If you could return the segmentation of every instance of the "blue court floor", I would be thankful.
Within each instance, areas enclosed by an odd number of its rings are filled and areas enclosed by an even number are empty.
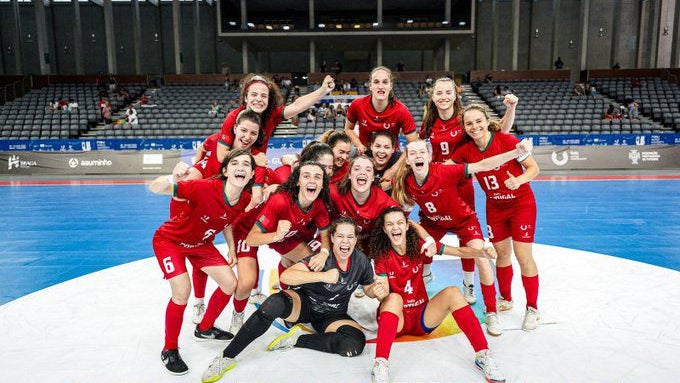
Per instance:
[[[0,199],[5,203],[0,218],[4,230],[0,240],[0,343],[4,352],[0,362],[0,382],[161,382],[174,383],[197,382],[211,359],[226,346],[218,342],[194,342],[191,338],[194,326],[187,308],[180,336],[180,350],[190,369],[187,376],[169,376],[158,358],[163,342],[163,317],[170,293],[151,250],[151,234],[168,216],[168,198],[150,194],[141,180],[101,182],[61,181],[48,185],[12,186],[0,179]],[[544,177],[532,184],[538,203],[538,223],[534,256],[539,268],[541,325],[533,332],[520,331],[525,302],[517,262],[513,286],[514,309],[500,314],[503,336],[486,338],[509,383],[601,382],[626,383],[675,381],[679,375],[680,332],[674,318],[680,309],[680,177],[675,175],[644,177]],[[238,363],[220,382],[280,382],[367,383],[376,346],[370,342],[362,354],[352,359],[303,349],[269,353],[265,345],[282,331],[274,326],[236,358]],[[473,364],[474,353],[465,336],[449,326],[437,336],[396,342],[389,359],[392,382],[451,383],[483,382],[483,377]],[[427,286],[429,294],[461,282],[460,260],[436,256],[432,269],[437,278]],[[374,331],[377,301],[364,297],[350,301],[350,313],[368,332]],[[261,252],[261,272],[271,280],[276,271],[277,254],[265,247]],[[215,324],[227,329],[232,315],[230,303]],[[484,204],[481,191],[477,189],[477,210],[484,227]],[[484,310],[480,298],[473,308],[480,320]],[[209,280],[208,294],[217,287]],[[248,305],[248,316],[255,308]]]
[[[153,232],[168,216],[168,197],[152,195],[145,186],[137,181],[133,184],[93,185],[72,183],[43,186],[0,186],[0,199],[4,206],[0,219],[0,226],[4,228],[0,244],[0,304],[52,285],[106,268],[153,256],[150,243]],[[680,242],[676,239],[680,229],[680,179],[644,179],[610,180],[605,177],[586,180],[556,178],[532,182],[538,205],[536,243],[589,251],[634,260],[680,271]],[[475,182],[477,211],[481,224],[485,228],[485,205],[482,191]]]

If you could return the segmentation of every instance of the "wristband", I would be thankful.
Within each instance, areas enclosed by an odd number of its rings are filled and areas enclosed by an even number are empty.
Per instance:
[[[433,237],[429,236],[425,239],[423,246],[424,247],[428,247],[430,245],[435,244]]]
[[[167,176],[167,180],[170,185],[174,185],[177,183],[174,180],[174,176],[175,175],[171,174]]]

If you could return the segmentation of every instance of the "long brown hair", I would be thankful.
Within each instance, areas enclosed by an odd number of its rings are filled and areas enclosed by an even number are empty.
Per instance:
[[[254,181],[254,177],[255,161],[252,155],[249,151],[241,149],[230,150],[222,162],[220,168],[220,172],[211,178],[218,178],[222,180],[226,180],[227,178],[224,174],[224,172],[227,168],[231,160],[240,156],[245,155],[250,158],[251,168],[252,173],[251,178],[247,184],[244,189],[247,190],[251,187]]]
[[[264,84],[269,88],[268,99],[268,103],[267,108],[263,111],[261,115],[263,123],[266,124],[271,116],[272,116],[273,110],[279,106],[283,105],[283,98],[277,84],[267,77],[261,74],[249,73],[243,77],[240,87],[241,91],[239,102],[241,105],[246,106],[245,97],[246,97],[248,88],[254,83],[259,82]]]
[[[265,133],[263,127],[263,116],[261,116],[250,108],[247,107],[237,115],[234,125],[232,127],[232,134],[235,140],[236,134],[236,127],[244,120],[257,124],[259,128],[258,133],[256,140],[252,146],[261,146],[266,138]]]
[[[432,131],[436,118],[440,118],[438,110],[434,101],[431,93],[426,105],[425,110],[425,114],[419,134],[420,138],[425,139],[429,137]],[[434,82],[432,88],[432,94],[437,83],[442,82],[451,82],[453,85],[453,89],[456,95],[456,98],[453,104],[453,118],[463,114],[463,107],[461,99],[458,93],[456,84],[450,77],[441,77]]]
[[[369,252],[368,257],[375,260],[386,257],[389,250],[392,246],[390,239],[384,230],[385,215],[395,212],[399,212],[407,218],[405,213],[399,207],[388,207],[382,211],[378,218],[371,234],[371,238],[369,244]],[[411,258],[417,258],[420,256],[419,243],[419,236],[413,227],[407,222],[407,229],[405,234],[406,246],[406,252],[404,256]]]

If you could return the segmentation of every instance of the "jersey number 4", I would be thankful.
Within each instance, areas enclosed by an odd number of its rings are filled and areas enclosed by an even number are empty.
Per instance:
[[[404,293],[408,294],[412,294],[413,292],[413,288],[411,282],[411,280],[409,279],[404,287]]]

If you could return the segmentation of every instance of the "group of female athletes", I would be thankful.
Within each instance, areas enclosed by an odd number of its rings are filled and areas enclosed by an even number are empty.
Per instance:
[[[291,329],[268,344],[268,349],[307,348],[349,357],[362,354],[366,340],[363,330],[347,310],[352,293],[379,300],[375,357],[371,372],[371,382],[389,382],[388,356],[396,336],[428,334],[451,315],[475,350],[474,362],[488,382],[505,382],[505,377],[494,359],[481,326],[469,305],[475,303],[474,271],[477,266],[486,313],[486,331],[495,337],[503,333],[497,312],[513,309],[511,253],[518,257],[527,304],[522,328],[528,332],[538,327],[538,272],[532,256],[536,217],[536,203],[529,183],[540,171],[531,154],[532,144],[507,133],[513,123],[517,98],[509,94],[504,101],[508,109],[500,122],[491,121],[484,108],[474,105],[463,108],[454,81],[446,77],[435,80],[422,127],[417,128],[407,108],[394,97],[392,71],[379,66],[369,74],[370,94],[354,100],[349,108],[344,131],[331,131],[306,146],[299,155],[282,157],[283,167],[267,169],[267,143],[277,125],[322,100],[334,87],[333,78],[327,75],[320,88],[284,106],[277,86],[263,75],[246,75],[241,84],[241,105],[227,116],[220,132],[208,138],[193,167],[180,162],[169,176],[160,176],[149,185],[151,192],[172,195],[169,220],[156,231],[152,241],[156,258],[173,292],[166,309],[164,346],[160,358],[170,374],[183,375],[189,370],[179,353],[178,339],[193,280],[196,302],[194,316],[196,340],[226,340],[229,345],[210,363],[201,380],[214,383],[236,365],[236,357],[257,338],[265,333],[275,319],[281,318]],[[246,319],[245,309],[258,280],[257,247],[266,244],[280,255],[279,271],[280,291],[260,300],[259,308]],[[433,277],[430,267],[434,253],[461,257],[464,277],[461,290],[451,285],[429,298],[424,285]],[[474,209],[473,174],[487,196],[487,234],[494,247],[485,247],[483,233]],[[232,298],[234,308],[229,332],[213,324]],[[222,231],[230,250],[225,258],[213,245],[214,236]],[[219,285],[205,306],[203,299],[207,275]],[[458,235],[461,247],[452,247],[439,242],[447,232]],[[418,204],[419,223],[408,220],[409,210]],[[408,143],[400,152],[398,136],[403,133]],[[309,333],[300,323],[309,323],[315,332]],[[186,266],[187,260],[193,265],[191,279]],[[495,259],[495,274],[490,259]]]

